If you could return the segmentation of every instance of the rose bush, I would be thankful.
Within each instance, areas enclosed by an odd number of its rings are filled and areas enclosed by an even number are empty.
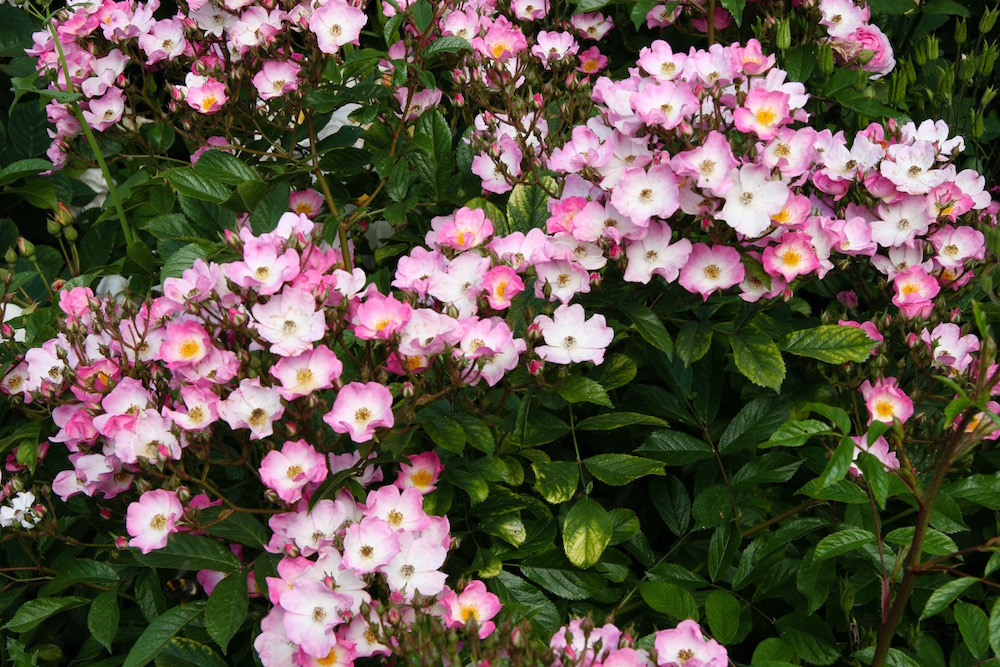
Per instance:
[[[432,2],[106,2],[0,8],[15,28],[36,27],[29,45],[13,34],[5,65],[15,76],[1,181],[10,196],[50,212],[43,235],[25,221],[3,223],[9,269],[3,275],[3,525],[5,657],[17,664],[226,665],[477,664],[612,666],[988,665],[1000,650],[1000,599],[996,593],[1000,373],[992,330],[1000,315],[992,292],[999,206],[990,195],[995,166],[982,144],[1000,133],[977,75],[992,73],[996,47],[985,45],[999,10],[978,11],[976,50],[963,54],[971,13],[963,6],[833,0],[814,2],[554,3]],[[939,62],[939,98],[967,100],[969,136],[912,112],[927,106],[914,87],[919,60]],[[937,31],[953,12],[951,52],[942,57]]]

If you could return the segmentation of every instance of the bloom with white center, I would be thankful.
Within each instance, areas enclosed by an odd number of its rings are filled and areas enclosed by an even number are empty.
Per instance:
[[[597,314],[588,319],[583,307],[579,304],[563,304],[556,309],[551,318],[545,315],[540,315],[533,321],[539,327],[546,345],[534,348],[540,358],[558,364],[581,363],[587,360],[599,365],[603,362],[606,348],[614,339],[614,332],[607,324],[603,315]]]
[[[16,525],[25,529],[31,529],[41,520],[41,516],[33,511],[36,498],[30,491],[21,491],[10,501],[10,505],[0,506],[0,527],[7,528]]]
[[[439,602],[445,609],[445,620],[450,627],[462,627],[472,618],[478,623],[480,638],[484,638],[492,632],[496,625],[490,620],[501,610],[501,605],[497,596],[487,591],[485,585],[482,581],[476,580],[469,583],[460,595],[451,590],[447,590],[440,598]]]
[[[130,546],[138,548],[144,554],[166,546],[169,534],[177,532],[176,523],[183,515],[183,508],[176,494],[162,489],[158,489],[145,492],[137,502],[131,503],[127,509],[126,529],[132,538],[129,542]]]
[[[265,61],[260,71],[252,78],[252,82],[258,92],[258,96],[263,100],[268,100],[282,96],[289,92],[296,90],[298,86],[298,75],[302,67],[291,61]]]
[[[410,601],[417,592],[424,596],[432,596],[440,594],[444,590],[447,576],[438,569],[443,566],[448,551],[431,537],[414,538],[414,533],[404,533],[400,540],[400,550],[396,555],[383,569],[386,575],[386,581],[392,591],[401,593],[405,601]]]
[[[962,335],[960,327],[953,323],[940,323],[931,331],[924,329],[921,334],[921,338],[932,352],[935,364],[951,369],[957,372],[964,372],[973,361],[972,353],[978,351],[980,346],[979,338],[972,334]]]
[[[348,596],[335,592],[321,582],[307,580],[297,582],[295,588],[284,593],[281,598],[281,606],[284,611],[283,626],[288,637],[311,655],[326,658],[337,643],[335,634],[329,630],[343,622],[342,613],[347,610],[350,600]]]
[[[315,448],[302,440],[285,442],[280,451],[272,450],[265,455],[259,469],[261,480],[267,487],[275,491],[280,499],[287,503],[294,503],[302,498],[304,487],[310,483],[318,483],[324,480],[327,474],[326,460],[324,456],[316,452]]]
[[[796,276],[809,274],[819,267],[819,259],[811,244],[811,237],[803,232],[791,232],[781,235],[779,244],[767,246],[763,253],[762,260],[765,271],[771,276],[782,275],[786,281],[792,281]]]
[[[982,232],[971,227],[963,226],[956,228],[950,225],[943,225],[933,234],[929,238],[937,253],[934,257],[935,262],[946,268],[961,268],[966,260],[971,259],[982,260],[985,254],[985,237]]]
[[[891,451],[889,445],[884,436],[880,436],[873,442],[869,446],[868,441],[868,433],[860,436],[851,436],[855,443],[852,460],[856,462],[862,453],[867,453],[876,457],[883,465],[887,471],[895,470],[899,468],[900,464],[895,453]],[[861,476],[862,474],[859,468],[852,464],[850,468],[850,472],[855,475]]]
[[[750,238],[758,237],[772,225],[772,217],[780,213],[789,196],[789,189],[783,182],[769,179],[770,171],[765,167],[757,165],[746,165],[733,173],[733,187],[725,194],[725,203],[721,211],[717,216],[738,232]]]
[[[271,343],[270,352],[284,357],[294,356],[310,350],[312,344],[322,338],[326,331],[326,322],[323,310],[318,310],[315,298],[310,292],[292,287],[286,287],[282,292],[271,297],[267,303],[254,305],[251,310],[253,317],[252,326],[265,340]]]
[[[371,440],[377,427],[391,428],[394,423],[392,408],[392,396],[388,388],[377,382],[364,383],[352,382],[344,387],[338,392],[331,410],[323,416],[323,420],[336,432],[349,434],[352,440],[357,443],[363,443]]]
[[[626,246],[626,255],[628,262],[623,278],[627,281],[648,284],[654,274],[662,276],[669,284],[677,279],[681,268],[687,263],[692,247],[691,241],[683,237],[675,243],[671,243],[672,231],[668,224],[651,221],[646,234],[641,240],[628,242]]]
[[[888,159],[881,162],[879,168],[882,175],[894,184],[899,191],[914,195],[926,194],[946,180],[948,171],[934,168],[936,152],[931,143],[920,141],[908,146],[896,144],[887,149]]]
[[[677,177],[667,162],[652,166],[647,170],[640,168],[633,168],[625,170],[620,181],[612,192],[611,203],[623,214],[627,216],[637,225],[646,226],[652,217],[668,218],[679,209],[679,190]]]
[[[882,247],[898,246],[925,234],[933,220],[930,212],[931,206],[925,197],[909,195],[891,205],[880,205],[878,209],[879,219],[871,222],[871,238]]]
[[[655,647],[659,665],[666,667],[677,666],[683,667],[689,661],[702,667],[726,667],[729,663],[727,650],[713,639],[709,640],[705,639],[698,623],[692,620],[684,620],[673,630],[660,630],[655,635]]]
[[[745,274],[745,268],[741,262],[739,252],[733,247],[722,245],[709,246],[699,242],[693,246],[688,261],[680,272],[679,283],[690,292],[701,294],[704,300],[717,289],[726,289],[742,282]]]
[[[342,0],[327,0],[317,9],[313,13],[309,21],[309,29],[317,36],[317,40],[320,50],[327,54],[336,54],[345,44],[357,44],[362,28],[367,24],[368,18],[364,11],[353,6]]]
[[[360,523],[349,526],[344,534],[343,559],[343,566],[350,568],[358,575],[369,574],[385,566],[398,554],[400,549],[398,532],[384,520],[371,516],[366,516]]]
[[[241,380],[239,387],[230,394],[227,399],[219,404],[219,414],[234,430],[248,428],[251,432],[250,439],[258,440],[273,434],[273,421],[280,418],[285,411],[279,394],[274,388],[262,386],[259,378]]]
[[[276,388],[283,399],[290,400],[308,395],[318,390],[331,388],[343,369],[343,365],[333,352],[326,346],[321,345],[293,357],[283,357],[270,368],[270,374],[281,382],[281,386]]]
[[[679,153],[671,159],[671,165],[680,175],[697,177],[697,187],[708,191],[715,196],[723,196],[733,185],[731,177],[738,164],[733,154],[731,146],[725,136],[719,132],[712,130],[701,144],[692,150]]]

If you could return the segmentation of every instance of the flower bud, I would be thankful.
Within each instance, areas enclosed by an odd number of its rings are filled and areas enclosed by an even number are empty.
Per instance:
[[[940,43],[939,39],[933,36],[929,36],[927,40],[927,45],[926,52],[928,61],[934,61],[938,59],[940,55],[940,51],[939,49]]]
[[[288,421],[283,423],[288,437],[290,438],[294,438],[298,435],[299,431],[298,427],[293,421]]]
[[[128,548],[128,538],[123,536],[117,536],[115,539],[115,545],[117,549],[123,550]]]
[[[994,43],[988,46],[982,54],[980,63],[979,72],[984,77],[992,74],[995,64],[1000,53],[1000,44]]]
[[[16,264],[17,260],[17,255],[14,246],[10,246],[5,254],[5,259],[8,264],[12,265]]]
[[[965,43],[967,39],[967,25],[966,20],[964,18],[957,20],[956,24],[954,36],[955,45],[961,45]]]
[[[922,67],[926,65],[927,59],[927,54],[925,45],[919,42],[914,49],[914,59],[918,66]]]
[[[790,21],[787,16],[778,22],[777,26],[776,45],[779,50],[785,50],[791,47],[791,36]]]
[[[35,245],[23,237],[19,237],[17,241],[17,250],[20,255],[29,259],[33,259],[35,254]]]
[[[979,32],[984,35],[992,30],[997,20],[998,16],[1000,16],[1000,5],[992,10],[988,9],[985,10],[983,15],[980,20],[979,27]]]
[[[292,544],[286,544],[283,549],[287,557],[292,558],[296,558],[300,555],[300,551],[296,545]]]
[[[537,376],[541,375],[544,369],[544,362],[541,360],[530,360],[527,369],[530,374],[537,377]]]
[[[67,227],[73,224],[74,221],[73,216],[66,204],[59,202],[54,217],[55,221],[62,227]]]
[[[411,399],[415,394],[415,389],[413,384],[409,381],[405,381],[402,385],[401,390],[401,395],[406,399]]]
[[[182,485],[176,488],[176,494],[179,501],[183,504],[185,504],[191,499],[192,495],[190,489],[186,486]]]
[[[51,235],[55,236],[61,232],[61,228],[57,221],[49,218],[46,223],[47,232]]]
[[[834,66],[834,56],[832,47],[828,44],[822,44],[818,47],[817,56],[816,54],[818,68],[821,74],[825,77],[829,76],[833,72]]]
[[[75,227],[69,226],[62,229],[64,238],[71,243],[75,243],[78,238],[78,232]]]

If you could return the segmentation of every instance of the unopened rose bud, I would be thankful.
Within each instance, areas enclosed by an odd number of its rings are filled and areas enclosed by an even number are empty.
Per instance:
[[[192,495],[190,489],[186,485],[182,485],[177,487],[175,491],[178,499],[182,504],[187,503],[191,499]]]
[[[284,551],[287,557],[292,558],[296,558],[300,555],[300,551],[296,545],[292,544],[286,544],[284,547]]]
[[[600,287],[602,280],[602,275],[596,272],[590,273],[589,279],[590,285],[595,288]]]
[[[60,278],[53,281],[50,286],[53,292],[53,293],[57,293],[62,289],[66,282],[65,279]]]
[[[62,202],[58,202],[57,208],[54,217],[55,221],[62,227],[67,227],[73,224],[73,216],[66,204]]]
[[[64,238],[71,243],[75,243],[78,238],[78,232],[75,227],[69,226],[71,227],[66,227],[62,230]]]
[[[910,332],[905,338],[906,344],[912,349],[914,349],[920,345],[922,341],[920,339],[914,332]]]
[[[299,431],[297,426],[294,422],[288,421],[284,423],[284,425],[288,438],[294,438],[298,435]]]
[[[530,360],[527,369],[530,374],[536,377],[540,375],[544,369],[544,362],[541,360]]]
[[[99,513],[102,519],[110,520],[112,516],[111,510],[107,508],[101,508]]]
[[[19,237],[17,241],[17,250],[20,255],[29,259],[33,259],[35,255],[35,245],[23,237]]]
[[[54,236],[59,234],[62,229],[56,220],[50,218],[46,222],[46,229],[49,234]]]
[[[136,489],[140,495],[151,490],[152,488],[152,482],[145,478],[141,477],[137,477],[134,482]]]
[[[415,389],[413,383],[406,380],[402,385],[401,390],[401,394],[404,398],[409,399],[413,398],[415,394]]]
[[[117,536],[115,539],[115,545],[117,549],[123,550],[128,548],[128,538],[123,536]]]

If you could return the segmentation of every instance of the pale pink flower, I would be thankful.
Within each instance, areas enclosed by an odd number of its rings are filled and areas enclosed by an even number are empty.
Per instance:
[[[476,37],[471,40],[472,47],[486,58],[501,61],[508,60],[527,48],[527,41],[519,27],[515,26],[504,16],[499,16],[488,28],[485,34],[481,37]]]
[[[375,292],[367,298],[357,309],[352,320],[355,335],[362,340],[387,340],[402,328],[409,320],[412,314],[412,308],[408,303],[399,301],[392,295],[386,296]]]
[[[124,114],[125,106],[125,98],[122,90],[111,86],[101,97],[91,98],[86,109],[82,112],[85,120],[94,130],[102,132],[119,122]]]
[[[219,404],[219,414],[234,430],[246,428],[251,430],[250,440],[258,440],[273,434],[273,421],[280,418],[284,412],[284,407],[281,402],[280,394],[274,388],[262,386],[259,378],[245,379],[240,382],[239,387],[230,394],[227,399]]]
[[[552,317],[540,315],[535,318],[534,322],[540,330],[546,345],[536,347],[535,351],[541,359],[559,364],[578,363],[589,361],[599,365],[603,362],[606,349],[614,337],[614,332],[607,324],[603,315],[596,314],[587,320],[583,306],[576,304],[569,305],[563,304],[555,310]]]
[[[524,290],[524,284],[522,280],[511,267],[504,265],[491,268],[483,277],[482,282],[490,307],[496,310],[502,310],[509,307],[512,299]]]
[[[657,664],[663,667],[682,667],[686,664],[695,664],[701,667],[727,667],[729,663],[727,650],[713,639],[709,640],[705,639],[698,623],[692,620],[684,620],[673,629],[657,631],[655,635],[655,646],[657,657]]]
[[[343,365],[334,353],[326,346],[320,345],[312,349],[292,357],[283,357],[269,369],[270,374],[281,382],[281,386],[276,389],[283,399],[290,400],[311,394],[317,390],[331,388],[343,369]]]
[[[475,247],[482,243],[492,235],[494,231],[493,223],[485,216],[485,212],[481,209],[470,209],[465,206],[456,211],[454,215],[444,221],[437,233],[436,243],[443,246],[461,250]]]
[[[890,377],[877,380],[873,386],[869,379],[861,385],[860,389],[870,415],[868,423],[876,420],[891,424],[897,419],[903,424],[913,415],[914,409],[912,400],[901,390],[897,386],[897,379]]]
[[[484,379],[490,387],[495,386],[507,372],[517,367],[519,356],[527,348],[524,339],[513,337],[513,333],[507,323],[499,317],[486,319],[475,318],[467,326],[463,337],[454,353],[460,355],[474,362],[467,371],[463,379],[470,385],[474,385]]]
[[[273,450],[265,454],[259,469],[261,480],[267,487],[275,491],[280,499],[287,503],[294,503],[302,498],[304,487],[310,483],[318,483],[324,480],[327,474],[326,460],[322,454],[317,453],[314,447],[302,440],[284,442],[281,451]]]
[[[792,120],[789,114],[789,95],[779,91],[768,91],[762,88],[754,88],[748,94],[744,102],[744,106],[736,109],[733,113],[733,119],[737,129],[746,133],[753,132],[761,139],[766,141],[774,138],[781,127]]]
[[[322,338],[326,331],[326,320],[323,310],[317,308],[315,297],[309,292],[292,287],[285,287],[281,292],[270,297],[267,303],[254,305],[251,310],[253,317],[251,325],[263,339],[270,343],[270,352],[285,357],[295,356],[311,349],[312,344]]]
[[[184,27],[182,21],[177,18],[169,18],[155,22],[150,31],[140,36],[138,40],[138,45],[147,55],[146,65],[152,65],[163,60],[173,60],[182,54],[187,46],[187,42],[184,35]]]
[[[674,53],[668,42],[661,40],[655,40],[647,47],[643,47],[639,52],[637,64],[650,75],[658,80],[671,80],[680,75],[683,70],[687,56],[682,53]]]
[[[338,392],[331,410],[323,416],[323,420],[337,433],[347,433],[355,443],[363,443],[371,440],[377,427],[391,428],[394,423],[392,408],[392,397],[388,388],[377,382],[364,383],[353,382],[341,388]]]
[[[445,609],[445,615],[444,619],[450,627],[463,627],[470,619],[474,619],[478,625],[480,638],[484,638],[494,631],[495,625],[491,620],[501,609],[501,605],[497,596],[487,591],[484,582],[475,580],[468,584],[460,595],[449,589],[440,597],[439,602]]]
[[[606,17],[601,13],[579,13],[573,15],[570,20],[572,27],[577,30],[582,38],[596,41],[600,41],[614,26],[613,20],[610,16]]]
[[[700,108],[700,103],[693,93],[690,85],[682,81],[665,80],[659,83],[654,79],[643,79],[637,91],[631,95],[630,102],[638,118],[647,125],[661,127],[667,130],[674,129]]]
[[[228,99],[224,84],[210,77],[209,77],[198,83],[188,86],[186,96],[187,103],[193,108],[203,114],[212,114],[221,109]]]
[[[770,179],[770,172],[767,168],[757,165],[747,165],[735,171],[733,187],[725,194],[725,205],[717,216],[738,232],[748,237],[755,238],[764,233],[772,225],[772,217],[780,212],[788,198],[789,189],[782,181]]]
[[[323,196],[313,188],[306,188],[304,189],[291,192],[289,198],[289,206],[290,210],[298,214],[305,215],[311,219],[315,217],[322,209],[324,202]]]
[[[980,260],[984,258],[986,245],[983,233],[971,227],[966,226],[954,227],[950,225],[943,225],[933,234],[929,238],[937,254],[934,258],[935,262],[946,268],[961,268],[967,260],[971,259]]]
[[[788,282],[801,275],[806,275],[816,270],[819,266],[819,259],[811,244],[812,240],[810,236],[803,232],[787,232],[782,234],[778,243],[765,248],[762,255],[763,266],[766,272],[771,275],[780,275]]]
[[[401,489],[393,485],[387,485],[370,492],[366,500],[367,516],[373,516],[382,519],[395,530],[402,532],[422,531],[428,524],[428,517],[423,510],[423,495],[419,490],[412,488]]]
[[[327,54],[336,54],[345,44],[358,44],[361,31],[367,23],[368,19],[364,11],[342,0],[328,0],[317,9],[313,13],[309,21],[309,29],[317,36],[317,40],[320,50]]]
[[[688,261],[680,272],[679,283],[690,292],[701,294],[704,300],[717,289],[727,289],[743,281],[745,270],[740,260],[740,254],[735,248],[723,245],[710,246],[699,242],[693,246]]]
[[[939,323],[932,331],[925,329],[921,332],[921,338],[932,352],[935,364],[949,368],[960,373],[965,371],[973,361],[973,353],[979,350],[980,344],[978,337],[973,334],[962,335],[960,327],[955,323]]]
[[[400,550],[395,556],[383,569],[390,590],[401,594],[404,601],[410,601],[417,592],[424,596],[435,596],[444,591],[447,575],[439,570],[443,565],[447,554],[447,549],[430,537],[415,538],[411,532],[400,536]]]
[[[645,226],[652,217],[669,218],[679,207],[677,176],[666,162],[652,166],[647,170],[640,168],[633,168],[625,170],[620,182],[613,190],[611,200],[616,209],[628,217],[638,226]]]
[[[590,276],[586,269],[576,263],[566,259],[554,259],[547,261],[541,262],[536,265],[537,278],[535,285],[535,293],[538,298],[545,298],[546,289],[550,292],[547,300],[552,301],[558,300],[564,304],[569,302],[577,293],[588,293],[590,289]]]
[[[536,33],[536,45],[532,47],[531,53],[542,62],[546,70],[551,67],[553,62],[563,61],[576,54],[579,49],[579,45],[570,33],[563,31],[554,31],[548,32],[543,30]]]
[[[439,456],[434,451],[407,456],[409,463],[401,463],[399,472],[394,485],[401,489],[414,488],[425,495],[436,488],[435,483],[443,469]]]
[[[243,259],[226,265],[226,275],[236,284],[243,287],[256,288],[261,295],[273,294],[280,290],[284,284],[295,278],[300,272],[300,255],[290,247],[279,255],[279,247],[270,239],[245,236],[243,240]]]
[[[629,261],[622,278],[627,281],[648,284],[653,275],[661,275],[668,283],[677,280],[680,270],[687,262],[692,249],[690,240],[683,238],[672,244],[672,231],[668,224],[651,221],[646,234],[641,240],[626,243],[626,256]]]
[[[734,169],[738,165],[726,136],[713,129],[700,145],[691,150],[676,154],[671,160],[671,165],[678,175],[697,177],[697,187],[707,190],[715,196],[723,196],[733,187],[732,176],[736,173]]]
[[[329,630],[343,622],[343,613],[349,607],[350,598],[317,581],[305,580],[296,584],[295,588],[282,594],[281,606],[284,611],[283,626],[287,636],[309,654],[315,657],[324,657],[329,655],[336,645],[336,635]]]
[[[297,89],[298,85],[298,76],[301,66],[289,60],[279,61],[269,61],[264,62],[261,70],[251,80],[258,92],[258,96],[264,100],[269,100],[286,94]]]
[[[921,266],[915,266],[897,274],[894,279],[893,284],[896,293],[891,302],[899,307],[904,317],[909,319],[917,316],[928,317],[933,309],[933,299],[940,292],[940,286],[937,280],[931,276]]]
[[[371,516],[366,516],[361,522],[348,526],[344,535],[343,558],[343,566],[350,568],[358,575],[370,574],[388,564],[399,552],[399,533],[384,520]]]
[[[128,545],[137,548],[144,554],[165,547],[170,534],[179,531],[175,524],[183,517],[183,508],[175,493],[160,489],[156,489],[143,493],[139,500],[130,504],[127,510],[126,529],[132,537]]]

